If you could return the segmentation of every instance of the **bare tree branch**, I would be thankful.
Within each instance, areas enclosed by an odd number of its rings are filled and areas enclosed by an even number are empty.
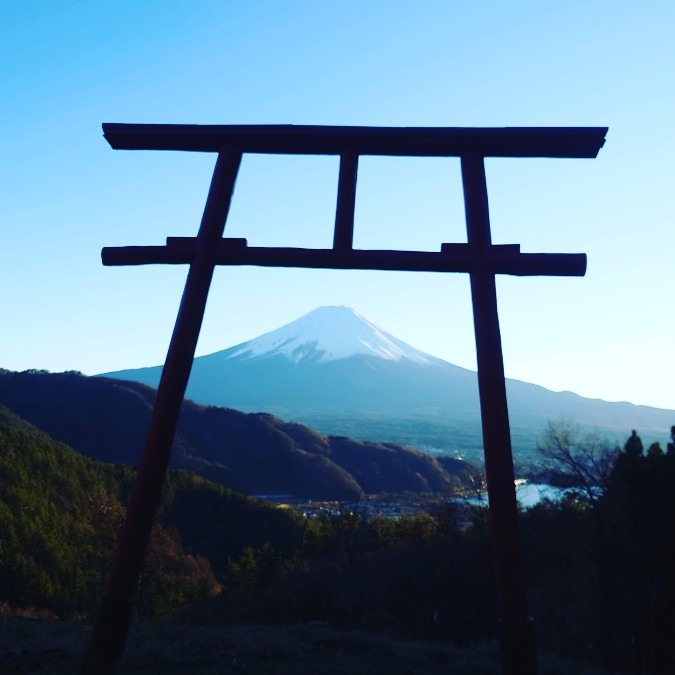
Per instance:
[[[575,492],[577,498],[593,505],[605,490],[618,449],[611,447],[606,440],[595,434],[582,432],[578,426],[566,420],[555,422],[549,422],[538,448],[539,453],[550,462],[548,468],[553,480],[561,487],[569,488]]]

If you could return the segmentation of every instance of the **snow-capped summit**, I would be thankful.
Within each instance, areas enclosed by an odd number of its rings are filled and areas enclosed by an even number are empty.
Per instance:
[[[259,337],[231,348],[228,352],[228,358],[251,358],[284,355],[292,362],[309,361],[318,363],[336,360],[358,355],[374,356],[391,361],[408,360],[423,364],[431,364],[431,357],[387,333],[350,308],[342,306],[328,306],[318,308],[292,322]]]

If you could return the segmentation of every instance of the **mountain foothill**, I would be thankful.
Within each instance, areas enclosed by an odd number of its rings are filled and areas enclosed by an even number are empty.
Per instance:
[[[92,619],[101,596],[136,472],[130,466],[97,461],[81,455],[0,405],[0,614],[10,607],[41,612],[40,616],[67,616],[77,619]],[[137,606],[138,617],[160,618],[172,615],[181,607],[200,598],[212,597],[221,591],[220,582],[230,561],[238,559],[247,548],[262,549],[266,544],[285,556],[297,546],[303,524],[297,517],[266,502],[241,495],[189,472],[171,470],[165,482],[159,515],[151,536]],[[222,534],[226,523],[227,537]]]
[[[303,425],[285,421],[266,413],[247,413],[184,401],[172,450],[171,467],[196,473],[223,486],[251,495],[292,495],[309,499],[357,500],[365,494],[387,492],[454,492],[465,484],[472,466],[453,458],[434,458],[422,452],[388,443],[357,441],[344,437],[322,435]],[[0,402],[20,417],[81,454],[99,461],[133,465],[138,463],[149,423],[156,391],[141,383],[98,377],[88,377],[72,372],[61,373],[0,371]]]

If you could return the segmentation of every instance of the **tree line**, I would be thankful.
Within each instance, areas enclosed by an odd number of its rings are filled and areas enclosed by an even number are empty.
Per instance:
[[[635,431],[620,449],[566,424],[550,425],[540,445],[547,477],[566,490],[560,500],[545,500],[521,513],[520,522],[527,568],[528,592],[541,650],[609,673],[675,673],[675,490],[675,436],[664,451],[658,443],[645,450]],[[495,637],[496,609],[487,508],[446,501],[428,513],[399,519],[363,517],[355,511],[305,521],[300,546],[291,557],[276,558],[271,548],[247,549],[227,567],[222,594],[186,618],[214,623],[320,621],[338,627],[384,632],[395,636],[469,644]]]

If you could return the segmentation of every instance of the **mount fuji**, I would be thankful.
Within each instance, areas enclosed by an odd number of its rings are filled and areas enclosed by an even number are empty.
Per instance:
[[[267,412],[314,427],[324,433],[405,444],[431,452],[449,453],[478,461],[482,456],[482,438],[476,373],[424,353],[384,331],[348,307],[321,307],[278,329],[228,349],[195,358],[186,396],[196,402],[251,412]],[[542,387],[514,380],[506,380],[513,444],[516,457],[527,461],[548,421],[568,418],[586,428],[608,435],[611,441],[621,442],[636,428],[646,440],[663,439],[675,420],[675,412],[630,404],[587,399],[570,392],[552,392]],[[105,377],[136,381],[157,387],[161,373],[161,366],[104,373]]]
[[[385,332],[350,308],[342,307],[321,307],[278,329],[226,351],[228,358],[242,357],[246,358],[283,356],[293,363],[308,362],[321,363],[362,355],[398,362],[406,360],[423,364],[431,363],[431,357]]]

